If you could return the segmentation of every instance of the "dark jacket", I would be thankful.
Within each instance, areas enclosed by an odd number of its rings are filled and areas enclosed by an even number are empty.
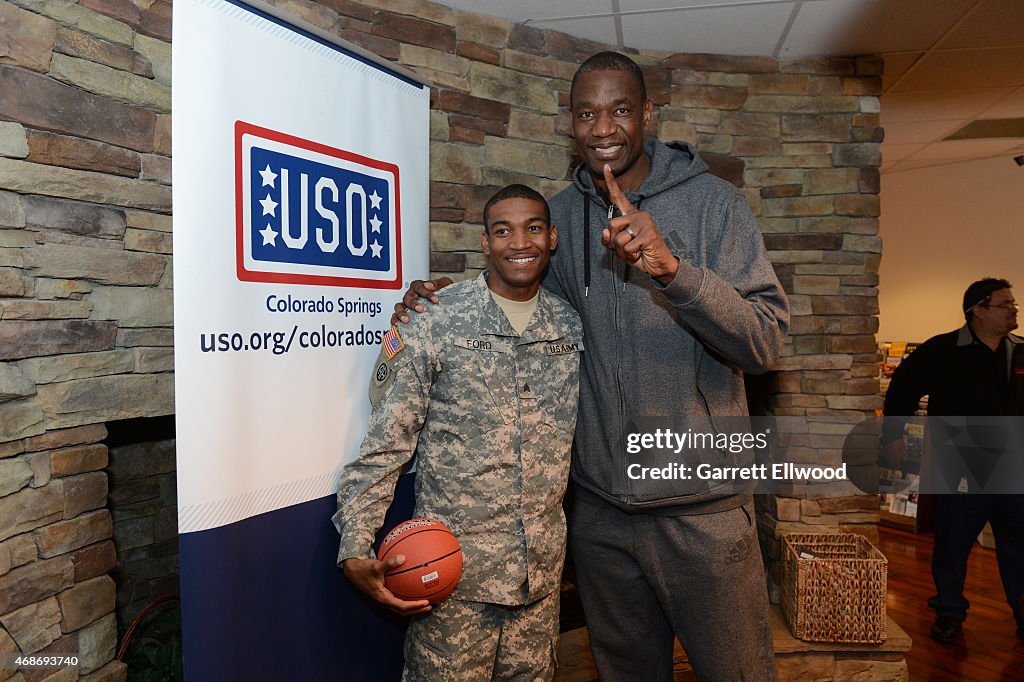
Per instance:
[[[625,433],[665,428],[703,432],[732,429],[717,418],[747,415],[743,373],[765,373],[777,360],[788,328],[790,307],[766,254],[763,239],[744,196],[733,185],[708,173],[706,165],[689,144],[648,141],[645,146],[652,170],[636,192],[626,192],[627,199],[650,213],[680,265],[676,278],[665,287],[615,258],[599,241],[609,216],[607,200],[596,190],[589,172],[582,166],[575,170],[574,183],[551,199],[552,221],[560,231],[560,243],[544,285],[570,302],[581,315],[587,340],[571,474],[580,489],[632,512],[675,507],[670,513],[693,513],[740,506],[747,498],[716,482],[668,480],[630,480],[625,470],[632,461],[648,466],[705,461],[720,465],[752,464],[753,452],[687,451],[675,457],[662,454],[627,455],[624,444]]]
[[[1001,358],[975,337],[966,325],[958,330],[932,337],[907,356],[895,370],[885,396],[884,413],[887,417],[913,415],[922,396],[928,395],[928,414],[935,416],[991,416],[1024,415],[1021,393],[1024,382],[1024,338],[1011,334],[1006,337]],[[904,420],[886,419],[882,441],[887,443],[901,436]]]

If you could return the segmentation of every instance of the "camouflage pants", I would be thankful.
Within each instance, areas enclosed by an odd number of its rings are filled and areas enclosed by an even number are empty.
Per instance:
[[[553,678],[559,623],[559,591],[526,606],[510,606],[446,599],[423,616],[415,618],[408,628],[405,640],[405,659],[404,682],[455,682],[493,680],[524,682],[549,681]]]

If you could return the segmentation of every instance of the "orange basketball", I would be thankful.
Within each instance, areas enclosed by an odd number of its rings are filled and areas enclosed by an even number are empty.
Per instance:
[[[433,603],[438,602],[453,592],[457,586],[461,576],[463,564],[462,552],[457,539],[447,526],[436,520],[425,518],[416,518],[401,523],[388,533],[381,544],[378,559],[383,561],[392,556],[401,554],[406,557],[405,562],[385,574],[385,586],[397,597],[410,600],[426,599]]]

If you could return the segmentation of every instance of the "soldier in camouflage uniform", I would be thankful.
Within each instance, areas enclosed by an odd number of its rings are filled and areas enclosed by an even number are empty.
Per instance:
[[[558,629],[558,603],[566,530],[561,503],[566,486],[577,407],[582,330],[578,315],[564,301],[538,288],[558,236],[542,196],[526,187],[513,185],[498,192],[485,206],[483,248],[491,258],[491,268],[479,277],[444,289],[444,306],[437,306],[398,331],[393,329],[376,364],[369,392],[373,408],[358,460],[347,466],[340,481],[335,524],[342,536],[338,560],[351,581],[378,602],[400,613],[416,614],[405,639],[405,680],[546,680],[552,678]],[[391,501],[398,476],[415,454],[417,467],[415,516],[439,519],[458,536],[464,556],[464,572],[456,592],[431,610],[427,602],[400,600],[384,587],[383,574],[405,559],[395,556],[384,562],[372,560],[371,545]],[[520,309],[536,302],[531,316]]]

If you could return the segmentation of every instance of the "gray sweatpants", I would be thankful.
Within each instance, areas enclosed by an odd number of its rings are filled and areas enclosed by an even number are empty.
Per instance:
[[[765,575],[753,518],[753,504],[712,514],[677,516],[631,515],[606,504],[576,499],[569,521],[569,539],[596,668],[603,682],[672,682],[674,636],[680,639],[698,679],[704,682],[775,681],[776,676]]]

